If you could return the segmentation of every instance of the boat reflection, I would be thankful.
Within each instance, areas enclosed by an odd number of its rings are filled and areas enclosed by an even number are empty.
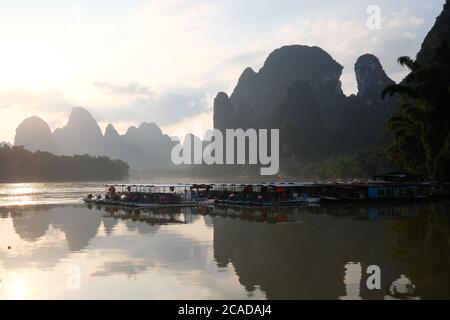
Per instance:
[[[450,218],[447,212],[448,202],[437,202],[428,204],[368,207],[363,205],[313,206],[277,208],[213,207],[145,209],[136,210],[97,206],[73,205],[0,208],[0,269],[3,280],[0,284],[0,296],[33,298],[66,296],[80,298],[163,298],[253,298],[287,299],[407,299],[450,298],[450,243]],[[62,284],[66,281],[66,267],[75,264],[85,271],[82,290],[68,293]],[[368,269],[374,265],[381,269],[380,289],[372,290],[367,287]]]
[[[261,208],[247,207],[219,206],[183,207],[161,208],[138,208],[97,205],[87,204],[88,209],[95,209],[102,212],[104,217],[112,217],[122,219],[130,219],[134,221],[141,221],[153,224],[157,224],[161,225],[175,223],[191,223],[197,215],[214,217],[220,216],[229,218],[255,222],[278,223],[301,222],[301,214],[306,212],[300,207],[282,207],[278,208],[272,207]]]
[[[98,210],[104,210],[102,216],[105,218],[111,218],[120,219],[144,222],[153,225],[179,224],[183,224],[187,223],[192,222],[192,216],[187,212],[182,212],[185,211],[175,208],[167,208],[163,210],[131,209],[133,208],[120,208],[113,206],[106,206],[105,208],[97,207]]]

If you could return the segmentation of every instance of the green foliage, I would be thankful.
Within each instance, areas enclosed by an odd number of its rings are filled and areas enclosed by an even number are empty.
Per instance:
[[[411,72],[406,77],[401,84],[388,86],[382,93],[383,97],[396,94],[400,96],[395,115],[391,118],[388,125],[394,134],[394,138],[389,148],[390,157],[400,166],[413,173],[420,174],[429,178],[442,181],[449,181],[450,177],[450,65],[450,41],[446,40],[434,50],[434,58],[431,63],[422,64],[407,57],[399,57],[399,63],[409,68]]]
[[[304,179],[361,179],[362,179],[384,172],[392,171],[397,169],[393,164],[391,159],[388,157],[387,146],[383,144],[378,144],[376,145],[368,146],[349,156],[337,156],[329,158],[324,162],[311,164],[298,165],[299,171],[294,174]]]
[[[129,168],[128,164],[120,160],[111,160],[110,158],[102,156],[98,157],[93,157],[89,155],[61,156],[57,156],[47,152],[42,152],[38,151],[33,153],[21,147],[12,147],[4,146],[0,148],[0,182],[29,182],[52,181],[85,181],[108,180],[120,180],[127,177]]]

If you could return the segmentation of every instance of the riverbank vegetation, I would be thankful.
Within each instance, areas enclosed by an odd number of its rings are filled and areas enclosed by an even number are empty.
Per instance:
[[[44,152],[38,151],[33,153],[21,147],[10,147],[6,145],[0,148],[0,182],[42,182],[65,181],[86,181],[121,180],[128,177],[129,165],[121,160],[111,160],[110,158],[102,156],[95,157],[88,155],[62,156],[57,156],[48,152]]]
[[[425,62],[406,57],[400,57],[398,61],[400,65],[408,68],[410,72],[401,83],[388,86],[382,93],[383,98],[395,96],[399,97],[394,112],[385,127],[386,135],[383,142],[366,147],[350,155],[331,157],[321,163],[311,164],[303,166],[297,174],[306,178],[364,178],[387,171],[400,170],[415,174],[430,180],[443,181],[450,181],[450,40],[445,40],[433,50],[433,56]]]
[[[400,57],[398,61],[401,65],[409,68],[410,74],[399,84],[389,86],[383,91],[383,96],[391,96],[397,93],[400,97],[394,116],[390,120],[388,125],[394,134],[393,140],[389,147],[389,155],[396,163],[413,173],[419,174],[434,180],[450,181],[450,51],[450,40],[446,40],[434,50],[434,59],[427,63],[412,59],[408,57]]]

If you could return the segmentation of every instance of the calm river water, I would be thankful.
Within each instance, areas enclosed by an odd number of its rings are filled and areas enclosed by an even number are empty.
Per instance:
[[[0,299],[298,299],[411,299],[450,298],[450,202],[440,202],[414,204],[309,206],[294,208],[239,208],[223,207],[170,209],[149,211],[128,211],[82,204],[79,199],[89,191],[102,189],[101,184],[0,184]],[[375,280],[379,279],[379,289],[367,286]],[[379,278],[370,278],[374,268],[379,270]]]

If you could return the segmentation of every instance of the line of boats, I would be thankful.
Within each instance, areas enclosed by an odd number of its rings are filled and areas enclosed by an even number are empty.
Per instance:
[[[320,197],[309,196],[307,193],[289,193],[287,189],[276,188],[272,185],[228,184],[179,184],[165,185],[160,184],[156,185],[108,185],[105,193],[96,195],[90,194],[83,198],[84,202],[92,204],[99,204],[143,208],[185,207],[192,206],[205,206],[217,204],[227,205],[250,206],[288,206],[304,204],[312,204],[320,202]]]
[[[279,182],[248,184],[185,184],[131,185],[106,185],[106,193],[96,195],[90,194],[83,199],[85,203],[144,208],[177,207],[220,205],[253,206],[283,206],[312,205],[322,202],[328,202],[345,201],[349,202],[399,200],[422,200],[442,196],[450,196],[450,184],[383,182],[331,183]]]

